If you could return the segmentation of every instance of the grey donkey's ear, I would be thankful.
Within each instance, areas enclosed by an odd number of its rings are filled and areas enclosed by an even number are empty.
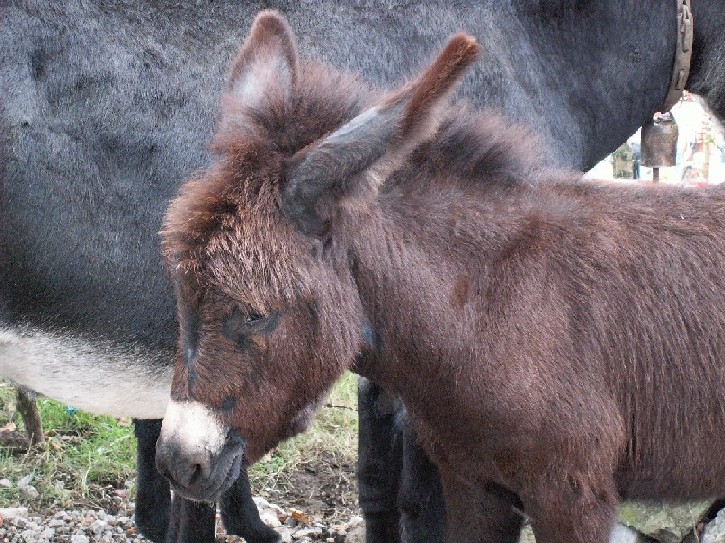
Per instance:
[[[415,147],[432,136],[438,128],[442,106],[446,104],[449,93],[478,56],[479,48],[474,37],[458,34],[451,39],[433,63],[415,80],[377,105],[365,111],[320,141],[301,152],[288,172],[282,196],[282,207],[285,213],[302,232],[318,235],[324,233],[340,199],[352,192],[358,183],[381,182],[396,169]]]
[[[266,10],[259,13],[253,23],[249,36],[232,64],[228,82],[228,94],[242,106],[256,107],[269,92],[280,92],[287,96],[296,84],[298,68],[298,55],[294,36],[285,18],[274,10]]]

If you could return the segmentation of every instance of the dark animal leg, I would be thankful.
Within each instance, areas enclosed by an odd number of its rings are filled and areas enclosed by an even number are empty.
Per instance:
[[[400,541],[399,514],[397,506],[397,499],[402,457],[402,446],[399,433],[395,433],[395,415],[398,402],[381,388],[361,376],[358,383],[359,437],[358,468],[359,501],[366,523],[366,543],[395,543]]]
[[[258,510],[253,500],[246,468],[241,470],[239,478],[222,496],[220,503],[221,514],[227,533],[243,537],[247,543],[277,543],[281,538],[279,534],[260,519]]]
[[[154,543],[214,542],[216,510],[208,505],[194,503],[175,496],[172,505],[169,482],[157,471],[155,464],[156,443],[161,429],[161,420],[134,420],[136,437],[138,441],[137,466],[137,494],[135,520],[139,532]],[[223,494],[220,505],[225,526],[228,533],[241,536],[249,543],[275,543],[280,539],[278,534],[262,522],[252,498],[246,468],[232,487]]]
[[[400,485],[399,506],[401,514],[401,522],[402,541],[406,543],[443,543],[446,525],[446,509],[438,469],[428,458],[417,442],[415,432],[407,421],[401,420],[403,435],[403,464]],[[401,409],[401,418],[405,418],[405,412]]]
[[[166,536],[165,543],[215,543],[215,528],[216,508],[213,504],[194,502],[174,495],[171,507],[169,530]]]
[[[725,506],[725,499],[718,499],[710,505],[708,509],[703,514],[696,524],[694,528],[685,535],[681,543],[699,543],[704,529],[707,524],[712,521]]]
[[[41,419],[35,399],[35,394],[23,387],[17,387],[16,397],[17,399],[17,409],[20,413],[23,419],[26,431],[31,446],[44,442],[44,437]]]
[[[491,482],[483,487],[455,474],[441,470],[441,478],[446,507],[446,528],[445,541],[449,543],[472,543],[476,542],[517,543],[520,538],[520,534],[524,519],[522,503],[515,494],[500,486]],[[537,534],[537,543],[541,542]]]
[[[241,536],[249,543],[277,543],[281,538],[276,532],[261,521],[256,506],[253,502],[246,469],[241,471],[239,478],[222,496],[221,503],[222,516],[227,533]],[[169,532],[166,537],[166,543],[213,543],[215,539],[216,508],[211,504],[193,502],[175,495],[172,503]]]
[[[137,492],[135,516],[135,520],[138,531],[148,539],[156,543],[161,543],[165,541],[169,525],[169,512],[171,501],[169,482],[157,471],[155,464],[155,447],[161,428],[161,420],[134,420],[135,432],[137,439]]]

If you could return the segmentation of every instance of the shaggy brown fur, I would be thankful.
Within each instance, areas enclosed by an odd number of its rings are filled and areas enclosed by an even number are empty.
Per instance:
[[[538,543],[608,542],[618,498],[710,498],[725,494],[725,363],[725,318],[719,289],[725,261],[725,196],[719,188],[701,192],[592,183],[538,170],[529,139],[491,115],[445,105],[445,95],[471,60],[476,47],[469,38],[455,37],[433,67],[399,95],[405,107],[390,107],[391,99],[370,94],[352,79],[312,65],[299,68],[287,45],[294,43],[285,23],[260,24],[276,14],[261,14],[245,50],[261,50],[281,77],[251,76],[258,58],[242,52],[234,68],[217,145],[218,165],[187,185],[169,210],[163,235],[166,258],[177,285],[184,348],[191,344],[198,354],[192,370],[180,353],[172,395],[177,401],[191,397],[220,412],[253,451],[260,451],[281,436],[298,411],[328,389],[362,347],[362,324],[370,324],[379,338],[379,355],[357,370],[402,397],[425,447],[440,468],[449,510],[448,541],[478,541],[481,534],[521,525],[512,512],[497,510],[497,494],[515,492],[531,518]],[[305,170],[304,164],[342,164],[346,174],[325,168]]]

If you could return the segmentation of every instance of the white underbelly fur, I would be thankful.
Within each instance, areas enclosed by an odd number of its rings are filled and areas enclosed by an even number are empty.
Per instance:
[[[108,341],[89,341],[71,337],[63,334],[37,330],[0,327],[0,375],[37,392],[66,404],[89,412],[117,417],[162,418],[168,405],[173,365],[167,354],[161,355],[145,348],[131,348]]]

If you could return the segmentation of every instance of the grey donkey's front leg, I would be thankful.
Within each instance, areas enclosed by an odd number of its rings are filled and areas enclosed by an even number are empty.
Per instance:
[[[400,514],[397,501],[402,463],[402,434],[396,427],[395,420],[398,410],[399,402],[380,387],[363,377],[359,377],[358,388],[359,442],[358,455],[358,474],[359,500],[366,524],[366,543],[391,543],[400,542]]]

